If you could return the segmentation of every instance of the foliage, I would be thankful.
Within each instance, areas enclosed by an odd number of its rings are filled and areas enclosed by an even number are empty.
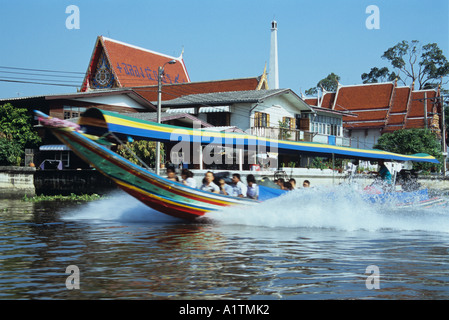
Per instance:
[[[403,40],[392,47],[387,49],[381,57],[389,61],[391,65],[397,72],[390,72],[387,67],[381,68],[372,68],[369,74],[365,73],[361,76],[365,83],[379,82],[387,79],[391,81],[396,77],[407,86],[407,79],[409,83],[413,82],[421,89],[435,88],[441,81],[443,77],[449,76],[449,63],[442,51],[436,43],[431,43],[421,46],[420,42],[416,40],[410,42]]]
[[[320,88],[330,92],[336,92],[336,91],[338,87],[338,83],[341,77],[333,73],[331,73],[325,78],[320,80],[314,88],[311,88],[305,92],[305,94],[310,96],[312,95],[316,95],[318,92],[318,88]]]
[[[155,167],[156,151],[156,141],[137,140],[132,142],[128,142],[124,145],[118,146],[117,153],[131,162],[137,164],[141,164],[135,155],[139,158],[146,164],[150,167]],[[161,153],[160,151],[161,159],[161,163],[163,163],[164,153],[163,144],[161,144]]]
[[[36,146],[41,140],[37,133],[34,130],[31,123],[31,118],[27,113],[27,109],[13,107],[10,103],[0,106],[0,165],[19,165],[24,154],[24,149],[27,147],[31,148]]]
[[[103,198],[103,197],[97,194],[86,194],[78,195],[71,193],[72,194],[68,196],[58,195],[49,196],[51,195],[41,195],[37,196],[29,197],[25,195],[22,199],[23,201],[28,202],[32,202],[53,201],[78,201],[78,202],[82,201],[84,202],[98,200]]]
[[[279,119],[278,123],[279,127],[279,139],[282,140],[286,140],[290,138],[291,138],[290,128],[289,124],[285,121],[280,121]]]
[[[434,156],[442,163],[443,159],[441,148],[441,144],[439,140],[433,132],[427,129],[405,129],[403,130],[398,130],[391,133],[386,133],[381,136],[374,148],[396,153],[411,155],[411,154],[424,153]],[[429,163],[414,163],[414,168],[417,170],[430,170],[434,167],[440,169],[442,165],[441,164],[437,165]]]
[[[16,141],[12,139],[5,136],[0,136],[0,166],[9,166],[7,165],[19,166],[21,161],[21,157],[23,153],[23,150]]]
[[[311,166],[312,168],[325,169],[329,168],[329,164],[324,158],[318,157],[314,157],[312,161]]]
[[[369,73],[363,73],[361,77],[363,81],[364,84],[369,83],[375,83],[388,81],[392,81],[399,77],[393,72],[390,73],[388,68],[386,67],[381,68],[373,67],[370,71]]]

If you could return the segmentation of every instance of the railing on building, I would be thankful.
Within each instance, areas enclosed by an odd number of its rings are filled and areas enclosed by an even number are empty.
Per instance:
[[[304,131],[295,129],[288,129],[276,127],[250,127],[250,134],[265,138],[285,140],[296,141],[301,141],[314,142],[328,144],[334,144],[340,146],[351,146],[350,138],[348,138],[337,136],[333,136]]]

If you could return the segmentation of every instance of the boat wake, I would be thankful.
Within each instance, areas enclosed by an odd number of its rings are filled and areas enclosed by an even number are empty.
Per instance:
[[[389,230],[412,231],[418,230],[434,232],[449,232],[449,208],[445,205],[428,208],[410,205],[408,208],[398,207],[394,201],[378,204],[367,202],[358,190],[344,185],[335,187],[318,187],[307,189],[299,189],[254,206],[231,207],[218,211],[208,213],[205,217],[207,221],[221,225],[236,225],[265,227],[308,228],[331,229],[349,231],[365,230],[370,231]],[[108,195],[106,199],[90,202],[63,212],[62,217],[65,220],[87,221],[95,223],[110,221],[129,223],[185,223],[185,221],[163,214],[146,206],[136,199],[123,192],[119,191]]]
[[[148,207],[133,197],[121,191],[117,191],[110,194],[104,199],[91,202],[84,204],[73,209],[69,209],[62,214],[62,218],[66,220],[81,220],[95,222],[114,221],[125,222],[164,223],[179,222],[180,220],[166,215]]]
[[[318,187],[307,189],[299,189],[288,193],[280,197],[263,202],[261,205],[249,207],[239,207],[227,208],[219,212],[210,213],[206,215],[215,223],[222,224],[235,224],[252,226],[310,228],[321,228],[351,231],[362,230],[372,231],[385,230],[404,230],[411,231],[418,230],[442,232],[449,232],[449,209],[445,206],[439,206],[427,208],[411,205],[407,208],[399,207],[393,200],[380,204],[368,203],[361,193],[352,187],[342,185],[335,187]]]

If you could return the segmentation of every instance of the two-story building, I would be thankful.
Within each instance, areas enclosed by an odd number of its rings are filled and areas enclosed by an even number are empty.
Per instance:
[[[162,110],[168,114],[185,113],[194,115],[199,119],[215,126],[223,131],[237,129],[254,136],[284,140],[321,142],[340,145],[344,144],[342,124],[343,111],[327,110],[323,108],[310,106],[300,97],[290,89],[270,89],[268,90],[254,90],[192,94],[162,102]],[[293,162],[299,165],[307,160],[299,155],[278,155],[278,166]],[[247,169],[252,160],[246,158],[240,169]]]

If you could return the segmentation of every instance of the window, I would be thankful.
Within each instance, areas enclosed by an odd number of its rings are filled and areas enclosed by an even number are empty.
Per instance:
[[[230,113],[226,112],[227,113],[218,112],[214,112],[216,113],[207,113],[207,122],[214,126],[230,126]]]
[[[311,131],[316,133],[329,135],[342,136],[342,120],[338,118],[334,117],[318,115],[316,116],[310,116],[311,122],[312,122],[311,127]]]
[[[269,122],[270,124],[269,118],[269,114],[261,112],[255,112],[254,117],[254,127],[269,127]]]
[[[287,117],[283,117],[283,123],[287,126],[288,126],[289,129],[292,130],[296,129],[296,120],[295,118]]]
[[[82,112],[86,111],[86,108],[82,107],[65,106],[63,107],[64,119],[67,119],[76,118],[80,116]]]

